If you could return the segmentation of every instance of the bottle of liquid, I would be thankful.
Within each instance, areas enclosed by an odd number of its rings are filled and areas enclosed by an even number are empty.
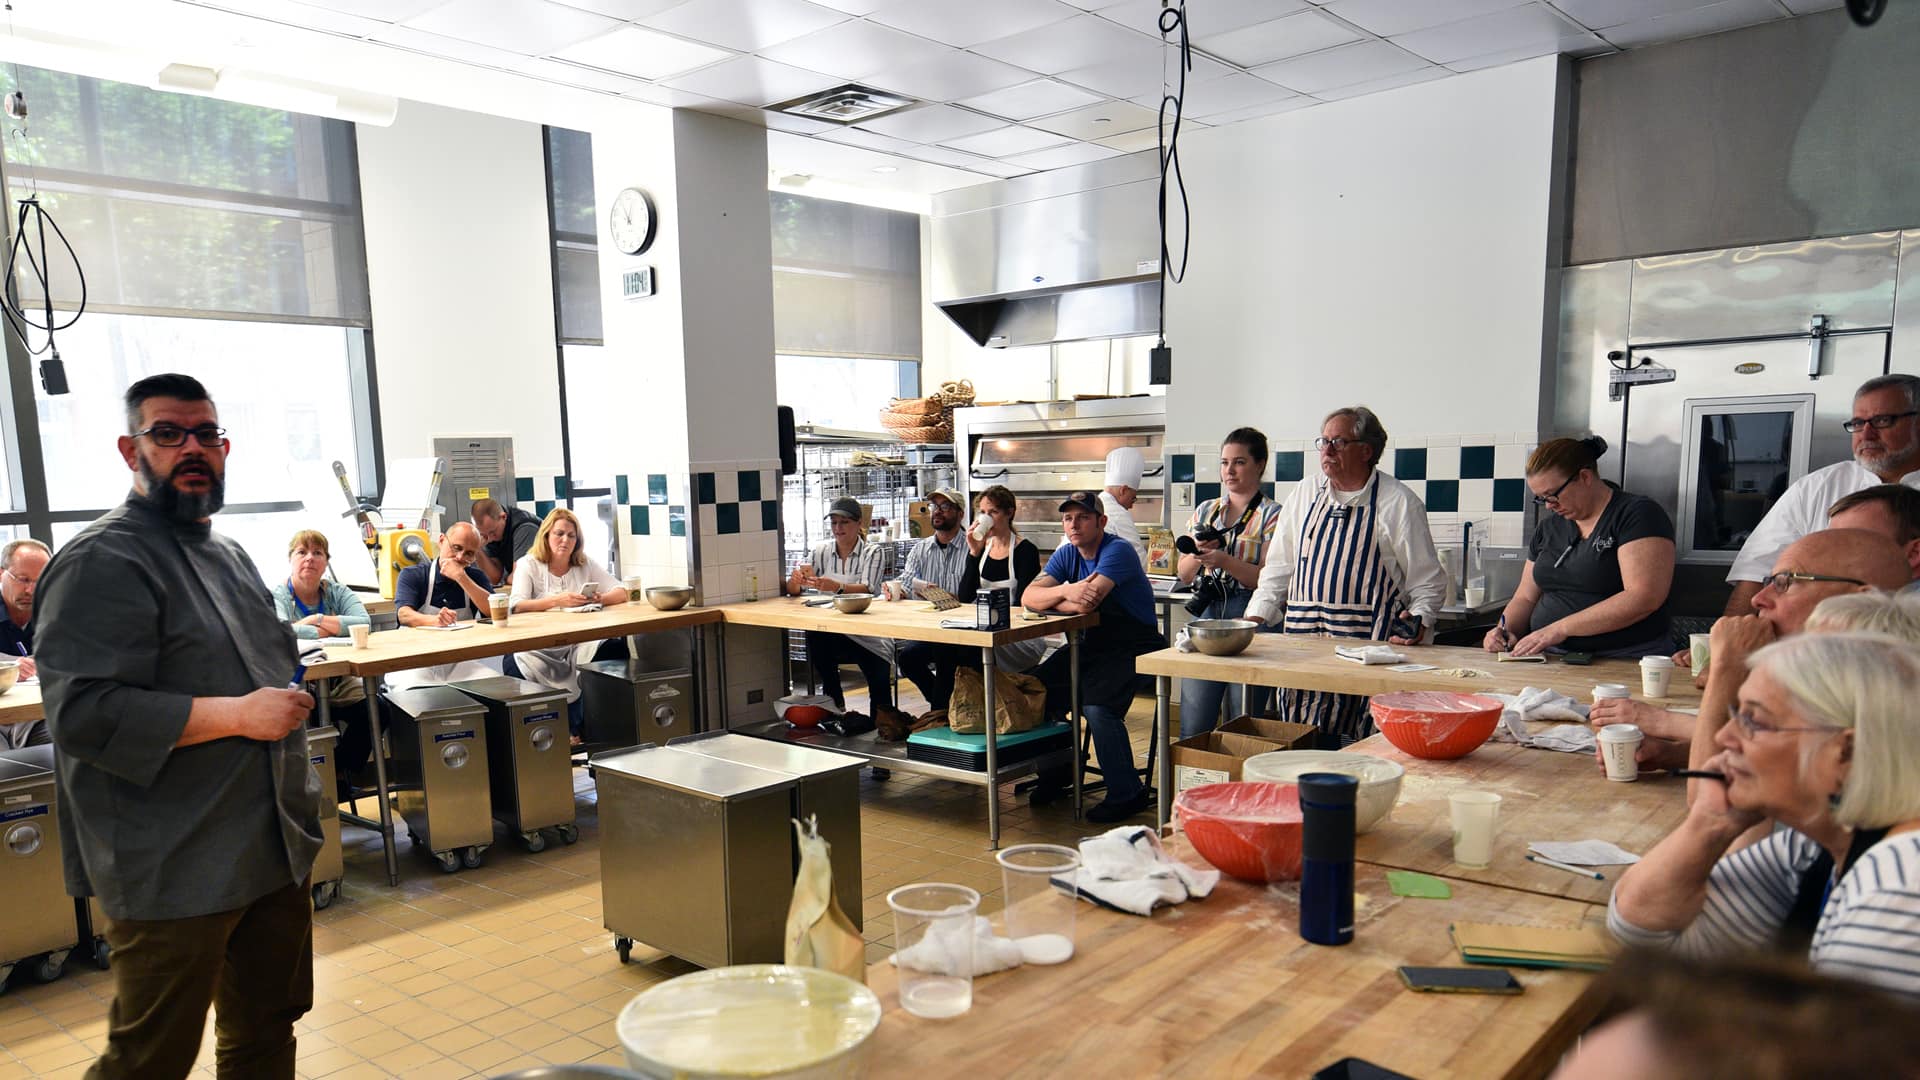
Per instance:
[[[1353,940],[1355,817],[1358,781],[1354,776],[1331,773],[1306,773],[1297,779],[1303,826],[1302,865],[1299,935],[1310,943],[1332,946],[1343,945]]]
[[[747,571],[744,599],[749,602],[758,601],[758,590],[757,567],[750,566]]]

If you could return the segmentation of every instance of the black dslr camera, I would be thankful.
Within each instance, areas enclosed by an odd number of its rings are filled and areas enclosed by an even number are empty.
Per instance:
[[[1191,596],[1184,606],[1190,615],[1198,617],[1215,601],[1224,600],[1229,593],[1224,574],[1213,570],[1205,570],[1196,579],[1191,590]],[[1182,554],[1199,555],[1198,542],[1204,541],[1224,545],[1228,537],[1220,529],[1207,525],[1201,525],[1189,536],[1177,537],[1175,547]]]

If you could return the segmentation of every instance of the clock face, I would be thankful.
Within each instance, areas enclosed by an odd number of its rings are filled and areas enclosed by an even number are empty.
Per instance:
[[[637,255],[645,252],[654,240],[656,225],[655,209],[648,194],[636,188],[626,188],[620,192],[613,202],[609,219],[609,231],[616,248],[624,254]]]

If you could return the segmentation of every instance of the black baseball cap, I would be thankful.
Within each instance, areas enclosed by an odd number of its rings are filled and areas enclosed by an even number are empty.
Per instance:
[[[1097,495],[1083,491],[1077,491],[1067,496],[1065,500],[1059,505],[1058,511],[1064,513],[1071,509],[1081,509],[1096,515],[1104,515],[1104,509]]]

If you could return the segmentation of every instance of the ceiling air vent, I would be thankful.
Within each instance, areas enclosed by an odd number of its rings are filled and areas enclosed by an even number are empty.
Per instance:
[[[914,99],[857,84],[847,84],[836,88],[768,106],[769,110],[787,113],[833,123],[850,124],[892,112],[916,103]]]

